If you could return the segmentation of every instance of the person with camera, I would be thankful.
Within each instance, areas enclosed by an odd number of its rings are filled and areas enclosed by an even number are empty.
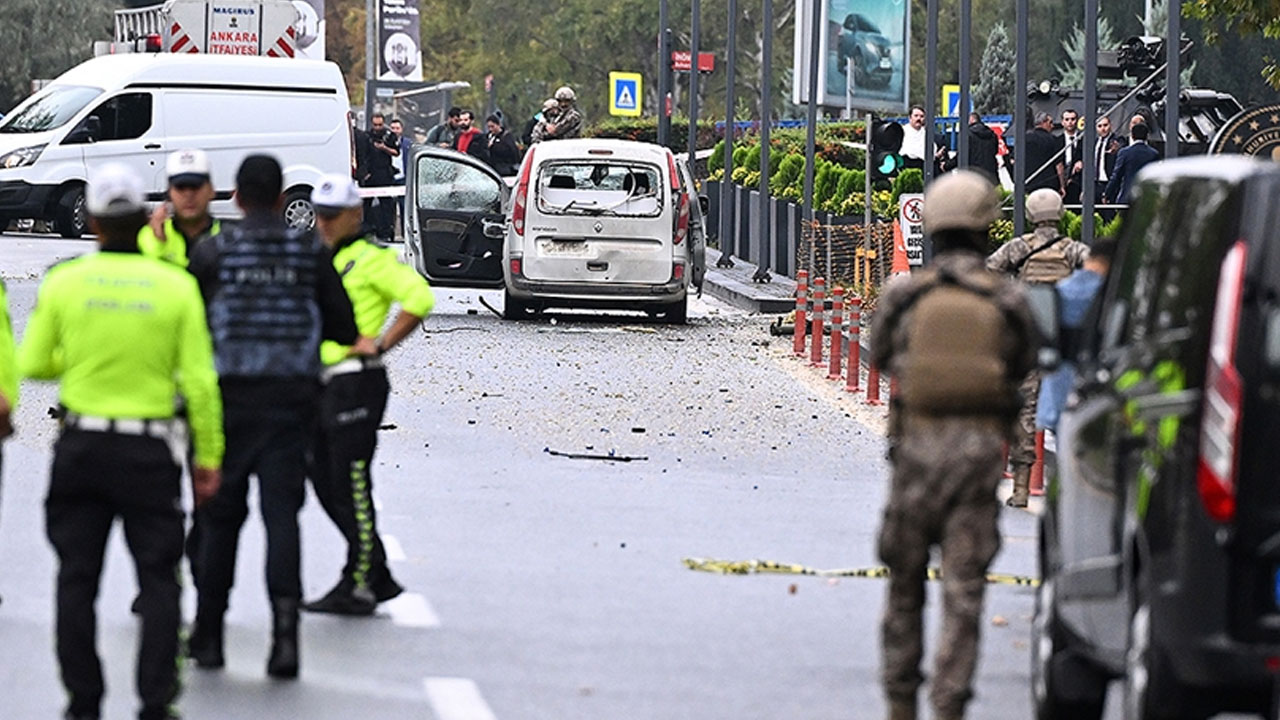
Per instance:
[[[395,185],[395,171],[391,159],[400,156],[400,139],[386,124],[383,113],[373,113],[369,133],[371,149],[367,170],[368,174],[364,184],[368,187],[389,187]],[[382,242],[390,242],[394,234],[395,204],[390,196],[374,198],[365,208],[372,210],[370,220],[373,231],[378,240]]]

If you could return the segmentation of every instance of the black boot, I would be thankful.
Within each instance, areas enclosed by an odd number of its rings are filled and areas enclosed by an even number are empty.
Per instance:
[[[293,598],[272,598],[273,620],[273,643],[267,667],[267,674],[272,677],[283,679],[294,679],[298,676],[299,656],[298,629],[299,611],[299,601]]]
[[[198,613],[192,625],[187,641],[187,654],[201,668],[214,669],[221,668],[225,665],[224,652],[224,621],[221,613]]]
[[[404,589],[391,575],[389,568],[375,574],[374,579],[370,584],[373,593],[377,602],[380,603],[393,599],[403,593]]]
[[[353,582],[345,578],[319,600],[309,603],[304,606],[307,611],[312,612],[357,616],[366,616],[371,615],[375,612],[378,600],[370,589],[358,587]]]

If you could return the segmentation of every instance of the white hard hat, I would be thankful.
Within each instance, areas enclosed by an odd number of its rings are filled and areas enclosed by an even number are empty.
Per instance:
[[[204,151],[197,149],[184,149],[173,152],[169,155],[166,162],[166,171],[170,185],[182,185],[186,184],[199,185],[210,181],[211,173],[210,163],[207,155]]]
[[[125,165],[117,163],[110,163],[103,166],[89,178],[86,194],[86,209],[90,215],[101,218],[111,218],[122,217],[144,212],[145,193],[142,181],[135,171]]]
[[[349,176],[341,174],[325,174],[311,193],[311,201],[317,212],[327,211],[339,211],[362,206],[363,201],[354,182]]]

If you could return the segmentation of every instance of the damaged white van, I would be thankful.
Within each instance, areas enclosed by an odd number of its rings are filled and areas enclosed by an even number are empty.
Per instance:
[[[496,174],[466,155],[421,146],[415,147],[406,191],[415,208],[406,211],[406,252],[415,266],[436,285],[504,288],[504,318],[526,318],[548,308],[596,308],[641,311],[680,324],[687,318],[687,295],[703,278],[705,251],[700,208],[684,168],[670,151],[658,145],[618,140],[582,139],[541,142],[529,148],[511,191]]]

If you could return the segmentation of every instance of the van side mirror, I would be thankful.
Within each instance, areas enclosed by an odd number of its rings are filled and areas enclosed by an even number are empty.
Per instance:
[[[1052,369],[1061,362],[1060,298],[1055,286],[1048,284],[1035,284],[1027,287],[1028,305],[1036,332],[1038,364],[1045,369]]]
[[[701,212],[704,216],[709,214],[709,198],[704,195],[698,195],[698,202]]]
[[[1268,312],[1266,320],[1264,356],[1267,367],[1273,374],[1280,374],[1280,308],[1273,308]]]
[[[101,122],[98,116],[90,116],[86,118],[69,134],[64,142],[67,144],[82,144],[95,142],[101,133]]]

